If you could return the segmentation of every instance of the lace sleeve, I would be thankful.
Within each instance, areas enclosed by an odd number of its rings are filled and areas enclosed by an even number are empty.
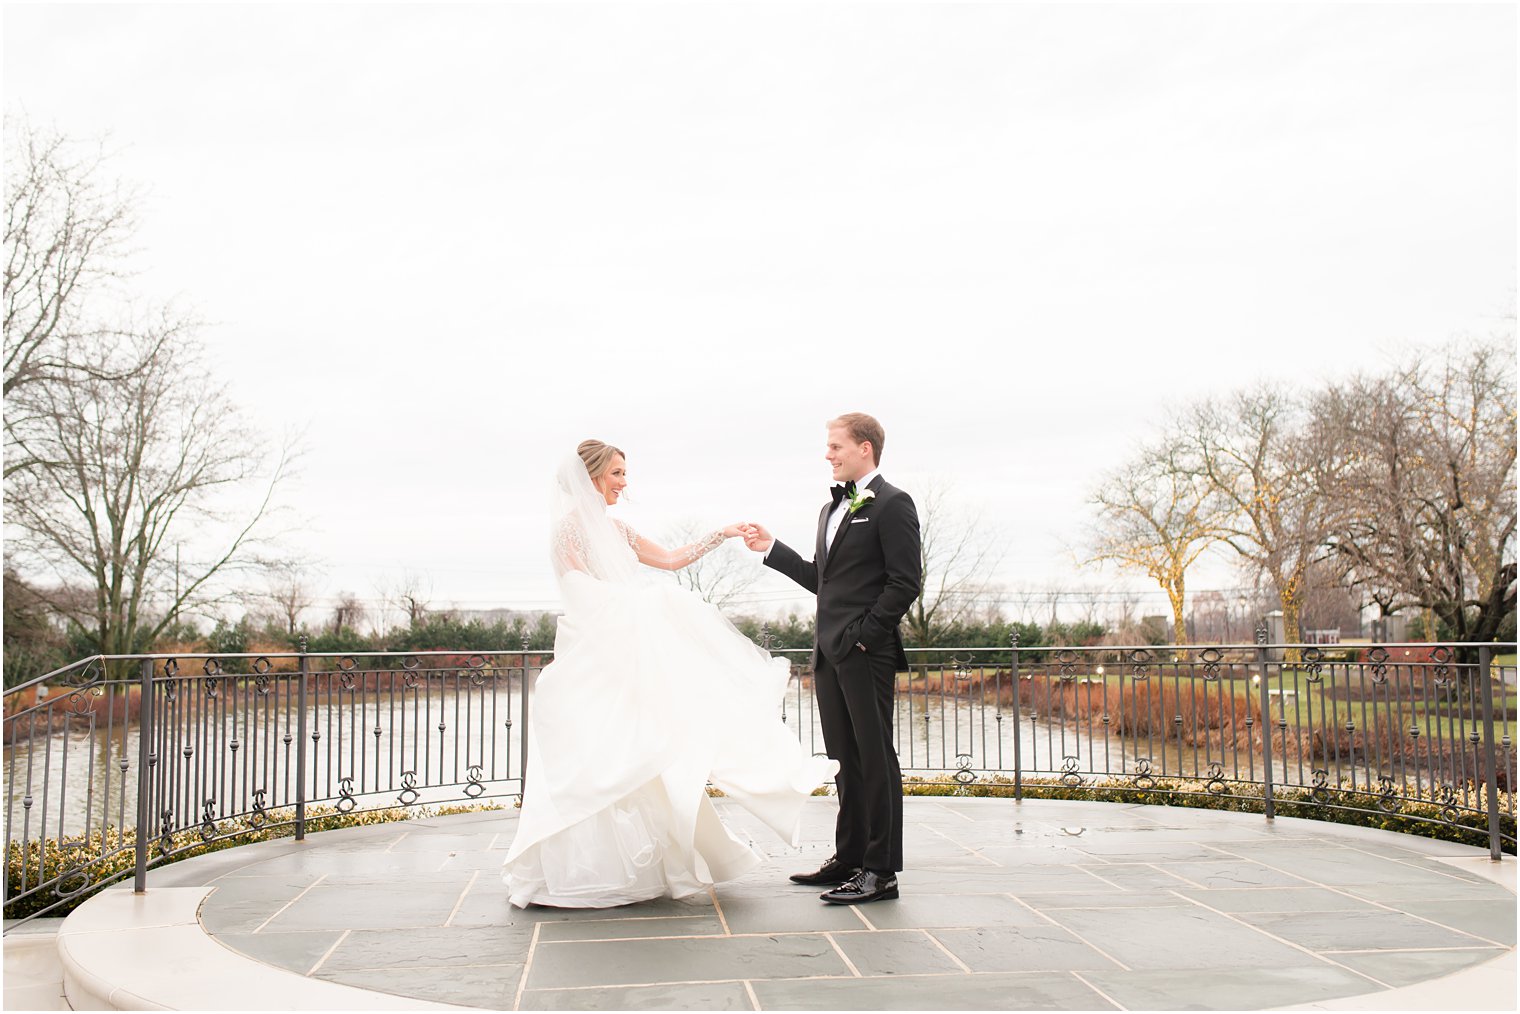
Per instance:
[[[711,532],[702,539],[680,548],[677,552],[681,553],[686,563],[691,563],[722,545],[726,539],[724,533],[720,530]]]
[[[695,542],[673,549],[666,549],[642,537],[630,527],[618,520],[617,524],[641,563],[659,569],[674,571],[689,565],[726,542],[726,537],[721,530],[715,530]]]
[[[584,540],[579,527],[572,518],[566,517],[556,526],[554,544],[554,554],[561,568],[566,571],[586,571],[586,550]]]
[[[614,519],[614,524],[623,536],[629,545],[637,554],[643,541],[637,532],[624,522]]]

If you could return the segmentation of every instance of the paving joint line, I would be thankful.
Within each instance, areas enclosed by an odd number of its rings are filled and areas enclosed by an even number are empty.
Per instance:
[[[539,940],[540,929],[543,923],[535,922],[528,952],[525,958],[520,979],[513,1003],[512,1010],[517,1011],[521,1010],[521,1003],[536,952]]]
[[[746,979],[742,981],[753,1010],[758,1011],[763,1009],[756,993],[750,981]]]
[[[479,876],[481,871],[475,870],[461,893],[449,915],[443,924],[445,928],[451,927],[453,918],[457,915],[465,900]]]
[[[1081,864],[1071,864],[1073,868],[1089,875],[1115,889],[1121,891],[1126,890],[1123,886],[1114,881],[1108,879],[1095,872],[1091,869]]]
[[[1130,1009],[1098,987],[1087,979],[1083,977],[1079,971],[1074,970],[1069,973],[1104,999],[1115,1006],[1116,1009],[1126,1011]]]
[[[534,920],[538,924],[583,924],[613,922],[637,922],[663,920],[696,919],[707,917],[702,914],[694,914],[690,915],[665,915],[643,916],[611,917],[596,919],[577,919],[573,920],[559,919],[550,919]]]
[[[712,985],[732,983],[741,983],[746,980],[735,978],[684,980],[661,980],[642,982],[623,982],[603,983],[581,986],[564,986],[538,987],[526,991],[534,993],[563,992],[611,989],[636,988],[655,986]],[[855,981],[854,977],[849,975],[829,974],[830,975],[798,976],[765,981],[813,981],[820,980],[843,981]],[[862,978],[894,979],[909,977],[904,975],[863,977]]]
[[[721,907],[716,891],[715,885],[711,885],[708,889],[709,896],[712,898],[713,904],[723,930],[723,936],[732,936],[731,931]]]
[[[1301,876],[1259,860],[1246,860],[1257,862],[1261,865],[1277,872],[1296,877],[1321,888],[1351,899],[1415,919],[1426,924],[1465,936],[1492,946],[1514,949],[1512,945],[1507,944],[1418,915],[1374,899],[1362,898],[1354,894],[1350,890],[1333,885],[1310,880]]]
[[[1033,907],[1014,894],[1009,893],[1007,896],[1046,922],[1068,934],[1115,964],[1123,971],[1134,971],[1131,967],[1071,928],[1059,923],[1047,914]]]
[[[826,931],[823,935],[828,942],[855,978],[861,978],[863,977],[860,971],[845,953],[830,933]]]
[[[965,973],[970,975],[972,970],[958,957],[947,948],[945,944],[937,939],[929,929],[921,927],[920,931],[956,965]]]
[[[924,829],[936,835],[959,848],[963,849],[984,862],[990,864],[995,867],[1002,868],[1001,864],[984,855],[980,851],[955,840],[948,835],[929,825],[922,825]]]
[[[342,974],[394,971],[400,970],[409,971],[418,971],[436,968],[446,970],[473,968],[488,968],[511,967],[519,964],[514,961],[498,961],[494,962],[450,962],[446,964],[434,964],[363,966],[341,969]],[[365,986],[372,991],[387,992],[386,990]],[[406,994],[391,994],[401,996]]]
[[[352,931],[350,928],[342,932],[337,940],[330,946],[310,969],[304,974],[308,977],[313,976],[335,951],[348,937]]]
[[[1505,948],[1471,946],[1473,947],[1435,947],[1336,949],[1328,949],[1323,953],[1338,954],[1407,954],[1411,953],[1484,952],[1496,950],[1504,951]]]
[[[323,873],[309,885],[255,928],[252,932],[256,934],[262,931],[267,925],[293,905],[313,889],[324,881],[329,874]]]
[[[944,811],[952,814],[964,820],[969,823],[976,824],[975,818],[961,812],[957,809],[949,806],[942,802],[936,801],[936,806]]]
[[[1373,976],[1327,957],[1323,953],[1317,952],[1248,922],[1231,914],[1179,894],[1183,898],[1192,904],[1221,916],[1239,925],[1326,963],[1350,972],[1375,984],[1385,991],[1395,987]]]
[[[850,905],[849,908],[860,920],[869,931],[877,931],[878,928],[869,920],[862,910],[863,906],[857,905]]]

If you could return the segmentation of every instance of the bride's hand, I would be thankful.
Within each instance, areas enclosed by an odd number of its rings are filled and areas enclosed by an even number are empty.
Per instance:
[[[767,552],[773,543],[773,537],[762,525],[750,522],[739,526],[747,548],[757,552]]]
[[[722,534],[725,538],[746,537],[749,533],[748,531],[749,527],[746,523],[736,523],[722,529]]]

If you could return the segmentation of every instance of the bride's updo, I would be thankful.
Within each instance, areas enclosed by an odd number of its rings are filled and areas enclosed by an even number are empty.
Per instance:
[[[578,445],[577,452],[585,465],[589,476],[594,481],[601,477],[611,466],[615,457],[620,456],[626,457],[623,451],[616,447],[598,440],[590,439],[582,442]]]

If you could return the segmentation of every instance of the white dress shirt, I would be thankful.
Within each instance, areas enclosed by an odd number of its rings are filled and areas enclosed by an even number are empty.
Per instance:
[[[849,499],[842,497],[839,504],[835,506],[826,523],[825,540],[825,553],[831,548],[834,537],[848,510]],[[857,494],[879,475],[879,469],[874,469],[861,479],[856,481]],[[775,544],[775,539],[762,556],[762,560],[768,557]],[[815,561],[821,568],[823,560]]]
[[[825,540],[825,552],[829,551],[840,527],[849,513],[850,497],[841,497],[839,504],[835,506],[826,523]],[[867,488],[868,484],[879,474],[879,469],[873,469],[870,473],[855,482],[857,493]]]

